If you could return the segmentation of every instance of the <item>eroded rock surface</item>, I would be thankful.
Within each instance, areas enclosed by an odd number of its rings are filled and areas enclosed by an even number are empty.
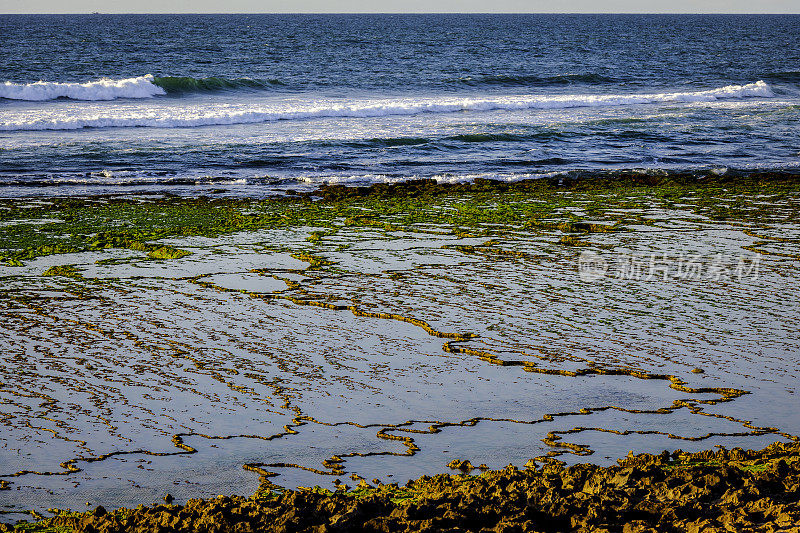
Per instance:
[[[263,491],[249,499],[240,496],[190,500],[186,505],[160,505],[108,512],[101,508],[82,514],[62,514],[40,524],[44,527],[63,526],[82,532],[190,531],[203,532],[301,531],[317,532],[330,531],[540,531],[544,532],[579,531],[661,532],[766,531],[800,532],[800,444],[775,444],[762,451],[722,450],[687,454],[680,451],[658,455],[643,454],[622,459],[619,466],[605,468],[590,464],[580,464],[569,467],[554,461],[539,468],[521,470],[511,467],[478,475],[439,475],[412,480],[406,486],[361,484],[358,489],[332,492],[316,488],[279,492]]]

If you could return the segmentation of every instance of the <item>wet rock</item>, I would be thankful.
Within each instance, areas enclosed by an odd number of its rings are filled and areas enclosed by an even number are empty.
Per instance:
[[[460,470],[466,473],[472,472],[471,471],[476,468],[467,460],[460,461],[462,460],[452,460],[447,466],[452,469],[456,470]]]
[[[762,451],[720,450],[689,454],[683,452],[630,456],[618,466],[603,468],[593,465],[564,466],[561,462],[545,463],[541,470],[508,468],[473,476],[464,474],[425,476],[402,487],[396,484],[359,487],[355,492],[343,488],[332,493],[310,489],[272,493],[269,498],[222,497],[207,500],[191,499],[184,505],[159,505],[108,513],[100,507],[85,514],[63,513],[43,522],[44,527],[67,527],[80,532],[115,532],[188,531],[206,533],[371,531],[376,532],[447,531],[526,532],[582,532],[727,531],[800,532],[800,444],[775,444]],[[461,460],[453,466],[463,471]]]

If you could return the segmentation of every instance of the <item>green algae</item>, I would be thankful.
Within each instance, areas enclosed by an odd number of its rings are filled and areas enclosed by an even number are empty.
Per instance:
[[[568,234],[553,240],[571,246],[584,244],[578,237],[621,230],[628,224],[645,222],[640,215],[620,214],[619,209],[646,208],[670,209],[679,204],[713,221],[797,221],[800,176],[773,174],[733,178],[723,177],[695,178],[676,176],[665,178],[625,175],[612,178],[573,180],[530,180],[511,184],[488,180],[476,180],[473,184],[439,185],[429,180],[361,188],[337,186],[325,187],[311,195],[267,200],[198,198],[191,199],[171,197],[142,199],[106,198],[54,199],[45,205],[30,206],[14,200],[0,201],[0,218],[18,220],[18,224],[0,227],[0,262],[17,266],[41,256],[118,248],[146,252],[151,259],[175,259],[188,254],[156,242],[161,239],[200,236],[212,237],[236,232],[303,227],[328,228],[312,232],[306,240],[311,244],[342,227],[372,228],[385,231],[419,231],[430,224],[455,235],[496,236],[511,231],[557,231]],[[775,210],[769,199],[791,199],[785,209]],[[40,219],[52,220],[46,224],[33,224]],[[586,214],[575,215],[576,209]]]
[[[24,523],[16,524],[11,531],[37,533],[71,533],[75,530],[68,526],[53,526],[45,523],[34,522],[32,523]]]
[[[53,524],[54,521],[63,520],[67,521],[72,520],[81,520],[82,518],[94,516],[106,516],[113,517],[120,520],[125,520],[136,510],[132,509],[122,508],[112,511],[107,512],[101,507],[93,510],[82,512],[70,510],[50,509],[52,516],[48,518],[40,517],[36,517],[36,521],[32,522],[22,521],[18,522],[12,526],[7,526],[7,531],[31,533],[71,533],[76,530],[68,525]],[[0,533],[3,533],[3,524],[0,524]],[[140,504],[139,509],[144,508]]]
[[[589,244],[581,240],[578,236],[572,235],[565,235],[560,237],[558,243],[567,246],[586,246]]]
[[[798,456],[784,456],[772,458],[759,457],[750,459],[736,459],[720,460],[696,458],[696,454],[681,454],[677,458],[667,461],[659,466],[666,471],[681,469],[689,469],[697,467],[711,467],[715,468],[730,467],[749,472],[763,472],[775,469],[779,461],[791,464],[800,460]]]
[[[191,254],[190,252],[169,246],[161,246],[148,252],[147,257],[151,259],[178,259]]]
[[[342,496],[349,499],[360,501],[375,498],[385,499],[396,504],[403,504],[414,503],[425,497],[425,491],[423,490],[406,487],[402,487],[395,483],[391,484],[377,484],[373,486],[363,482],[354,488],[350,488],[345,485],[339,485],[340,488],[334,491],[317,486],[309,488],[299,488],[297,491],[326,496]]]
[[[87,250],[113,248],[130,249],[151,254],[164,247],[162,260],[183,251],[149,241],[181,235],[214,235],[265,228],[271,229],[312,225],[329,227],[331,233],[343,225],[393,232],[402,227],[409,231],[422,231],[436,225],[446,234],[492,237],[481,246],[452,246],[463,254],[498,252],[503,240],[494,238],[515,231],[537,232],[549,237],[550,242],[555,243],[565,237],[589,240],[592,233],[607,233],[604,229],[593,231],[592,225],[624,230],[626,224],[654,224],[638,215],[619,215],[608,211],[631,205],[668,207],[677,195],[622,187],[618,190],[601,188],[596,191],[568,191],[537,189],[532,192],[525,189],[443,189],[408,198],[400,196],[394,203],[367,196],[346,197],[333,201],[325,198],[317,203],[301,199],[286,202],[212,201],[198,202],[175,199],[152,202],[152,206],[124,205],[120,213],[140,216],[139,210],[152,209],[162,228],[133,228],[123,218],[118,221],[123,230],[108,230],[82,235],[89,240]],[[187,217],[187,225],[181,226],[180,221],[156,216],[160,212],[180,209],[206,211],[208,224],[204,226],[191,217]],[[309,264],[311,269],[330,265],[330,261],[312,253],[294,252],[292,256]],[[355,498],[368,498],[372,489],[359,487],[343,491]],[[219,224],[212,221],[219,211],[240,210],[244,218],[223,216]],[[756,189],[736,193],[748,195],[750,200],[740,202],[743,210],[752,204]],[[36,249],[44,256],[59,247],[46,244]],[[76,236],[67,223],[60,238],[71,239]],[[703,188],[692,184],[688,189],[695,200],[704,194],[694,189]],[[395,496],[400,500],[417,497],[404,489]],[[708,197],[712,200],[725,196],[725,191],[713,190]],[[701,212],[708,207],[696,201],[692,209]],[[497,364],[517,364],[517,361],[501,361],[496,358],[488,361]],[[787,185],[786,196],[796,195],[797,191]],[[94,208],[91,198],[85,205],[71,208]],[[606,220],[602,225],[587,221],[595,218]],[[569,208],[581,208],[581,215],[568,212]],[[771,212],[763,212],[764,217],[784,216]],[[48,275],[70,276],[57,270]],[[315,244],[320,239],[308,238],[308,243]],[[352,213],[370,211],[369,216]],[[70,251],[82,251],[76,244]],[[740,220],[749,220],[751,213]],[[535,371],[525,365],[524,370]]]
[[[320,268],[324,266],[328,266],[333,264],[333,262],[319,256],[314,255],[306,253],[294,252],[296,253],[291,253],[291,256],[301,261],[309,263],[309,269],[316,269]]]
[[[34,516],[36,521],[32,522],[22,521],[18,522],[12,526],[5,526],[8,528],[4,531],[9,531],[31,533],[70,533],[74,531],[74,528],[64,525],[54,525],[50,523],[49,519],[39,516]],[[67,510],[52,509],[53,517],[59,517],[69,519],[79,519],[88,513],[78,512]],[[0,523],[0,532],[3,532],[2,525]]]
[[[319,243],[323,237],[329,234],[329,233],[322,231],[312,231],[306,239],[306,241],[313,243]]]
[[[66,265],[58,265],[51,267],[41,274],[44,276],[62,276],[67,277],[78,278],[82,277],[80,273],[76,269],[74,264],[70,264]]]

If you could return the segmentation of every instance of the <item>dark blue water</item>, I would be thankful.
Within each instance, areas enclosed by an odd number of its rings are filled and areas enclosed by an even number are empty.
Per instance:
[[[285,188],[313,187],[322,182],[365,183],[427,177],[453,182],[478,176],[514,180],[561,172],[597,173],[617,170],[724,172],[800,168],[800,16],[544,15],[119,15],[55,16],[0,16],[0,196],[158,190],[189,194],[222,188],[233,194],[262,194]]]

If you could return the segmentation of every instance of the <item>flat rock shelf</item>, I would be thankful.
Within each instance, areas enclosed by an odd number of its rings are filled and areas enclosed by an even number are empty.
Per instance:
[[[592,179],[561,177],[507,183],[486,180],[450,185],[424,180],[360,188],[335,186],[268,199],[147,195],[0,200],[0,522],[19,527],[73,528],[86,531],[257,530],[267,523],[287,530],[414,530],[430,528],[555,531],[629,528],[685,531],[749,527],[788,531],[798,522],[797,393],[800,332],[798,273],[800,254],[800,177],[790,174],[653,176],[630,173]],[[151,506],[168,495],[172,505]],[[474,464],[485,473],[469,475]]]

